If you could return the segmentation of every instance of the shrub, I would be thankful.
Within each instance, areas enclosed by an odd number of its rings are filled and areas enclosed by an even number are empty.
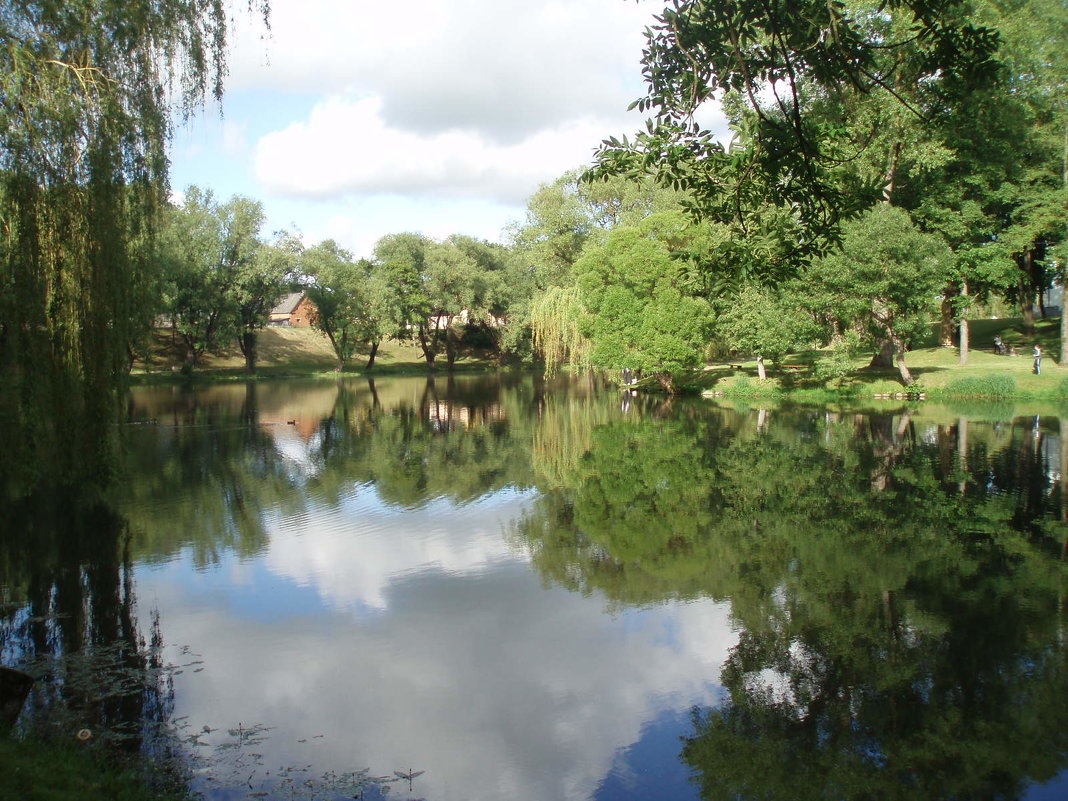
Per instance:
[[[1016,381],[1011,375],[999,373],[995,375],[962,377],[951,380],[946,386],[943,393],[946,397],[961,398],[1006,398],[1013,397],[1016,393]]]

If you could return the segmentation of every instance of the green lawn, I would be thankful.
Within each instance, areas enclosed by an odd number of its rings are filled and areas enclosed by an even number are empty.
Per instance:
[[[1037,320],[1034,337],[1024,334],[1020,318],[1006,318],[970,322],[971,344],[967,366],[960,366],[958,348],[937,347],[937,330],[935,326],[925,345],[908,351],[906,362],[918,384],[915,389],[932,395],[961,394],[967,386],[1007,386],[1004,376],[1011,378],[1015,396],[1053,398],[1062,396],[1067,388],[1068,366],[1062,367],[1056,361],[1060,348],[1060,318]],[[874,370],[869,367],[870,353],[851,360],[851,373],[841,380],[823,381],[813,369],[794,371],[780,369],[773,363],[768,363],[768,381],[758,382],[755,359],[742,361],[742,370],[731,369],[729,364],[711,365],[699,383],[705,388],[718,391],[758,394],[799,391],[821,391],[850,392],[860,395],[899,393],[904,390],[897,370]],[[793,354],[783,360],[784,364],[813,364],[823,355],[819,350]],[[993,343],[994,334],[1000,334],[1006,345],[1015,347],[1016,355],[996,355]],[[1035,343],[1043,347],[1042,375],[1034,375],[1032,354]]]
[[[328,339],[313,328],[275,327],[263,329],[259,336],[257,374],[261,376],[290,376],[335,373],[336,359]],[[173,336],[171,330],[162,328],[153,331],[149,358],[135,363],[134,376],[172,375],[180,371],[184,354],[181,344]],[[417,343],[410,341],[386,340],[378,350],[374,373],[407,372],[422,372],[426,370],[426,362]],[[193,373],[206,377],[245,377],[243,356],[236,344],[227,349],[205,354]],[[468,353],[457,359],[458,368],[490,365],[490,360]],[[347,367],[346,372],[359,373],[364,370],[367,359],[366,347]],[[445,357],[443,353],[437,357],[437,369],[445,369]]]

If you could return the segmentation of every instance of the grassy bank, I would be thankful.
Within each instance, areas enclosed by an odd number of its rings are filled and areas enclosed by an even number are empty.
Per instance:
[[[960,365],[958,348],[937,347],[933,330],[928,341],[908,352],[906,361],[917,384],[905,388],[896,369],[873,369],[869,367],[870,355],[864,354],[849,360],[847,373],[840,377],[822,377],[819,362],[826,355],[818,350],[793,354],[783,360],[782,365],[768,364],[768,380],[759,381],[755,360],[709,366],[695,382],[702,391],[733,397],[770,397],[788,395],[793,398],[815,400],[848,397],[875,397],[915,392],[930,400],[971,399],[1031,399],[1061,402],[1068,401],[1068,366],[1062,367],[1054,360],[1059,354],[1059,317],[1038,321],[1034,336],[1025,335],[1019,319],[972,321],[972,337],[967,366]],[[1042,345],[1045,355],[1040,376],[1033,373],[1032,351],[1035,344]],[[995,334],[1015,350],[1015,355],[998,355],[992,342]]]
[[[907,391],[924,394],[927,399],[1028,399],[1068,402],[1068,368],[1059,366],[1059,317],[1037,321],[1034,335],[1025,334],[1019,318],[971,321],[972,338],[968,365],[960,366],[957,348],[938,347],[933,325],[928,340],[909,352],[906,360],[917,383]],[[896,369],[870,369],[870,354],[859,355],[846,362],[847,374],[830,378],[818,367],[826,352],[806,351],[787,356],[780,365],[768,363],[768,380],[759,381],[755,359],[709,365],[688,383],[692,390],[731,397],[771,397],[787,395],[796,399],[816,401],[900,394],[906,391]],[[260,333],[257,378],[335,376],[335,356],[326,338],[311,328],[267,328]],[[344,375],[422,375],[429,372],[421,351],[415,342],[388,340],[380,347],[373,372],[365,372],[367,353],[359,354],[346,369]],[[134,383],[168,382],[188,379],[180,373],[183,351],[170,329],[155,330],[148,357],[134,365]],[[243,357],[236,347],[205,354],[192,377],[202,381],[247,380]],[[458,372],[497,368],[495,359],[488,352],[467,351],[455,362]],[[1033,345],[1040,344],[1046,354],[1041,375],[1032,374]],[[1014,355],[997,355],[993,342],[995,334],[1016,351]],[[444,371],[443,355],[436,366]]]
[[[336,358],[327,338],[312,328],[274,327],[264,329],[259,333],[256,377],[304,377],[322,375],[336,376]],[[172,329],[160,328],[153,332],[146,357],[135,362],[132,378],[136,384],[189,378],[180,373],[185,351]],[[379,348],[372,374],[426,374],[428,368],[421,350],[414,341],[386,340]],[[236,345],[204,354],[193,372],[193,378],[204,380],[247,379],[244,357]],[[461,352],[456,364],[456,370],[484,369],[497,366],[488,353],[477,351]],[[365,347],[347,366],[344,375],[364,374],[368,355]],[[445,367],[445,354],[439,354],[437,368],[442,371]]]
[[[107,764],[95,750],[75,742],[67,744],[0,737],[0,801],[138,801],[184,801],[189,797],[154,790],[134,771],[121,769]]]

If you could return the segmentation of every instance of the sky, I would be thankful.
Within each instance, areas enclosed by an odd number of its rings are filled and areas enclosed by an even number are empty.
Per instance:
[[[360,0],[272,0],[271,31],[247,13],[235,13],[227,88],[221,111],[213,105],[175,133],[171,154],[171,185],[178,199],[189,184],[211,189],[221,201],[238,194],[262,201],[267,215],[266,235],[281,229],[298,232],[309,246],[330,237],[359,257],[368,256],[381,235],[416,230],[436,239],[459,233],[506,243],[508,226],[523,219],[527,199],[540,185],[588,162],[601,139],[636,132],[643,119],[626,107],[644,93],[640,63],[644,30],[663,3],[659,0],[414,0],[398,4]]]

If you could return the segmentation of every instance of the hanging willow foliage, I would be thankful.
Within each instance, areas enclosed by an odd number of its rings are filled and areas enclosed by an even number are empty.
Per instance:
[[[4,464],[22,463],[50,444],[62,444],[67,460],[79,461],[78,441],[100,440],[85,431],[106,421],[129,365],[129,345],[151,324],[152,250],[156,218],[168,191],[166,150],[173,118],[187,116],[210,95],[221,99],[228,19],[220,0],[7,0],[0,10],[0,382],[0,423],[7,432]],[[266,20],[268,0],[254,0]]]
[[[546,377],[553,377],[561,364],[570,364],[582,370],[590,369],[591,342],[581,331],[581,322],[586,314],[578,286],[562,287],[552,286],[531,304],[532,337],[534,348],[544,356]]]

